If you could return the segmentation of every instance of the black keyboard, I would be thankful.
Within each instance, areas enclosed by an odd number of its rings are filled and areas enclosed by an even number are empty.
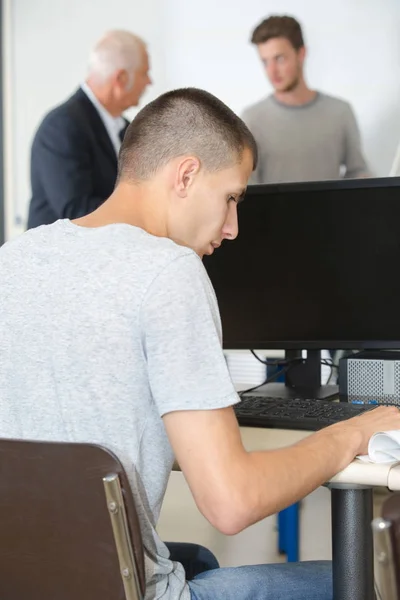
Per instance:
[[[340,421],[353,417],[377,406],[372,404],[354,404],[343,402],[333,402],[324,400],[308,399],[282,399],[269,397],[249,396],[245,395],[240,403],[234,406],[239,425],[257,427],[303,430],[315,431]]]

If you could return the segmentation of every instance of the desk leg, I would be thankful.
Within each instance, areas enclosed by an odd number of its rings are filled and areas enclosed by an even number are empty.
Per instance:
[[[373,544],[371,522],[373,518],[373,489],[362,486],[353,487],[337,486],[330,484],[332,507],[332,538],[333,560],[333,600],[374,600],[373,549]]]

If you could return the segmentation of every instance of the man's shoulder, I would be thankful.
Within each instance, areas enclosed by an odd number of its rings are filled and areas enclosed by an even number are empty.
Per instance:
[[[269,96],[264,97],[255,103],[246,107],[243,111],[242,115],[246,121],[246,118],[251,119],[257,118],[258,115],[263,114],[269,110],[274,104],[272,95],[267,95]]]
[[[198,255],[191,249],[177,244],[168,238],[160,238],[150,235],[145,232],[140,232],[138,237],[134,234],[121,250],[124,253],[129,254],[128,262],[132,262],[133,266],[139,259],[143,272],[147,272],[154,283],[161,275],[163,279],[173,280],[178,287],[185,281],[189,287],[197,280],[205,275],[205,270],[202,262]]]
[[[107,270],[107,277],[111,278],[131,280],[132,274],[148,283],[157,279],[162,273],[179,273],[182,278],[196,279],[204,269],[201,260],[193,250],[177,244],[168,238],[156,237],[139,228],[120,223],[113,224],[91,230],[74,224],[68,219],[61,219],[49,225],[43,225],[29,230],[3,245],[0,249],[2,267],[20,261],[21,256],[37,257],[41,261],[48,251],[60,261],[60,269],[64,268],[62,262],[70,264],[81,264],[86,260],[90,262],[92,270],[98,268],[104,274]],[[85,258],[82,259],[82,248],[85,248]],[[63,250],[58,255],[56,249]]]
[[[341,114],[347,113],[352,110],[350,103],[344,99],[324,93],[318,91],[318,98],[320,105],[324,106],[329,110]]]
[[[118,232],[110,228],[103,238],[98,240],[99,247],[109,247],[113,245],[111,262],[115,264],[116,270],[125,274],[136,273],[136,280],[140,279],[147,294],[160,293],[164,295],[164,290],[179,291],[186,296],[190,291],[194,293],[200,287],[209,285],[209,280],[203,262],[195,251],[190,248],[178,244],[166,237],[157,237],[141,229],[127,225],[116,225]],[[114,244],[118,237],[118,245]]]
[[[137,255],[140,253],[145,264],[147,260],[150,268],[156,270],[161,270],[176,262],[180,263],[180,268],[183,268],[183,263],[189,265],[189,268],[197,268],[201,262],[197,254],[191,249],[185,246],[181,246],[169,238],[165,237],[157,237],[139,228],[121,225],[121,241],[120,245],[124,252],[126,251],[131,255],[134,262],[137,260]]]
[[[49,241],[59,234],[63,220],[58,220],[51,224],[41,225],[35,228],[29,229],[17,236],[9,240],[0,247],[0,253],[4,255],[27,247],[36,245],[39,247],[45,242]]]
[[[2,270],[7,269],[12,264],[20,262],[22,265],[21,259],[24,255],[31,256],[32,245],[34,246],[44,238],[42,233],[47,226],[40,226],[36,228],[30,229],[15,237],[7,241],[0,248],[0,263]]]
[[[79,124],[84,120],[86,105],[90,102],[87,98],[82,90],[78,89],[75,93],[71,95],[68,99],[49,110],[43,118],[39,126],[38,130],[42,130],[48,127],[63,125],[73,126],[74,123]]]
[[[177,263],[177,269],[184,269],[196,271],[202,263],[197,254],[191,249],[176,243],[168,237],[159,237],[151,234],[139,227],[130,225],[126,223],[115,223],[96,228],[95,230],[82,227],[75,224],[68,219],[62,219],[54,223],[37,229],[38,240],[42,241],[44,236],[52,237],[56,240],[62,237],[71,242],[76,241],[70,246],[78,247],[85,246],[91,251],[93,256],[97,256],[97,248],[102,249],[107,248],[107,256],[113,265],[121,265],[122,270],[135,271],[147,271],[155,275],[169,268],[172,264]]]

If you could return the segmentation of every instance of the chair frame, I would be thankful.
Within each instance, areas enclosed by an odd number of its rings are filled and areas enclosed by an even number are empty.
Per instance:
[[[395,565],[392,542],[392,526],[391,522],[380,517],[372,520],[372,528],[374,545],[375,579],[375,591],[377,600],[398,600],[399,597],[398,592],[396,576]]]
[[[113,473],[103,478],[107,506],[109,513],[120,566],[121,575],[125,590],[126,600],[143,600],[139,583],[139,579],[130,538],[126,512],[119,478],[117,474]]]

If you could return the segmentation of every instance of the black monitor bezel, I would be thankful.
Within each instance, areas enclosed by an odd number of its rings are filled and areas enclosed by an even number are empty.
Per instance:
[[[345,189],[357,189],[383,187],[400,187],[400,176],[396,177],[386,177],[347,179],[304,182],[276,183],[270,184],[264,184],[248,185],[245,197],[250,193],[259,194],[271,194],[291,192],[317,191]]]
[[[328,340],[305,340],[301,341],[287,340],[267,340],[263,341],[257,340],[252,343],[241,341],[236,341],[232,344],[227,342],[223,336],[223,349],[228,350],[235,349],[242,350],[251,348],[255,350],[276,349],[288,350],[313,349],[320,350],[325,348],[334,349],[382,349],[393,350],[400,349],[400,340]],[[365,178],[320,181],[266,184],[248,185],[244,202],[248,195],[264,195],[282,193],[331,190],[400,187],[400,177],[384,177],[380,178]],[[240,228],[240,214],[239,216],[239,230]]]

